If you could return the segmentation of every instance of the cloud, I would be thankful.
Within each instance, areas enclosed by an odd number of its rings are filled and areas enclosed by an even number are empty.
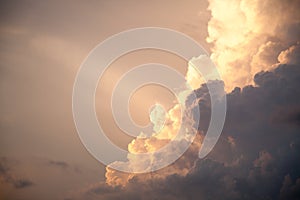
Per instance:
[[[1,158],[0,159],[0,181],[6,184],[9,184],[13,186],[14,188],[19,189],[26,188],[34,185],[34,184],[31,180],[21,177],[19,177],[14,173],[12,168],[11,167],[11,161],[4,157],[3,157]]]
[[[300,194],[300,179],[297,179],[294,184],[293,181],[290,176],[291,175],[286,175],[284,178],[284,179],[281,190],[280,191],[280,198],[282,199],[286,199],[295,200],[299,198]]]
[[[21,157],[0,157],[0,199],[44,199],[48,200],[55,199],[63,199],[63,195],[71,194],[79,189],[87,186],[97,181],[104,179],[104,172],[99,171],[99,165],[95,162],[98,167],[96,170],[89,168],[81,163],[61,161],[54,158],[34,156],[28,157],[23,156]]]
[[[216,146],[206,159],[198,160],[197,153],[202,142],[192,145],[190,149],[175,163],[154,173],[139,175],[131,174],[122,187],[99,183],[94,185],[77,195],[73,199],[116,199],[121,198],[146,200],[151,199],[226,199],[230,200],[241,199],[299,199],[300,173],[300,145],[299,124],[300,106],[299,102],[300,96],[300,63],[294,61],[298,51],[295,47],[289,49],[285,62],[276,64],[273,70],[259,72],[254,77],[254,85],[249,85],[242,88],[237,87],[231,92],[227,94],[228,108],[227,116],[223,132]],[[196,92],[201,112],[201,121],[196,141],[201,141],[205,134],[205,124],[209,123],[210,113],[210,99],[206,85],[202,85]],[[219,80],[213,84],[222,84]],[[114,173],[115,177],[123,178]],[[187,170],[181,174],[177,172]],[[192,105],[195,102],[188,102]]]
[[[208,24],[209,40],[213,45],[211,58],[219,68],[228,92],[227,97],[228,108],[226,120],[222,135],[214,149],[206,159],[198,160],[196,156],[208,126],[210,117],[210,96],[206,85],[202,84],[200,88],[195,90],[197,97],[196,102],[186,100],[191,108],[197,103],[201,112],[201,120],[198,128],[197,145],[192,146],[180,159],[171,165],[154,173],[140,175],[123,173],[107,169],[107,185],[100,183],[93,186],[80,194],[78,198],[89,199],[116,199],[120,198],[141,199],[284,199],[288,198],[295,199],[300,198],[298,190],[300,177],[300,137],[299,133],[300,115],[300,80],[299,43],[298,39],[300,17],[297,11],[300,2],[292,0],[287,3],[280,1],[266,1],[262,3],[258,1],[234,0],[219,1],[209,0],[212,17]],[[199,80],[192,68],[188,68],[187,81],[195,88],[203,82]],[[137,142],[132,146],[145,147],[145,141]],[[211,84],[223,84],[223,81],[212,81]]]
[[[20,188],[24,188],[34,185],[34,183],[29,180],[23,179],[18,179],[20,180],[15,180],[13,183],[14,187],[19,189]]]
[[[126,181],[126,187],[116,186],[112,187],[104,183],[95,184],[81,193],[80,199],[202,199],[274,199],[278,198],[287,199],[299,199],[299,88],[299,65],[299,53],[295,53],[299,46],[297,42],[299,35],[299,1],[286,1],[272,0],[263,1],[226,0],[222,1],[210,1],[210,9],[214,15],[209,24],[209,39],[214,46],[212,57],[221,70],[228,91],[236,87],[233,91],[228,94],[228,116],[223,134],[217,146],[206,160],[197,160],[197,153],[206,129],[205,125],[210,117],[210,106],[209,95],[204,85],[197,90],[201,112],[201,123],[196,144],[190,148],[186,154],[174,164],[157,172],[141,176],[129,175],[130,179],[122,178],[120,174],[113,174],[113,178],[119,178]],[[45,117],[40,117],[41,106],[34,109],[18,109],[17,115],[35,112],[33,120],[22,123],[12,123],[14,127],[23,127],[21,133],[36,133],[35,139],[47,137],[43,134],[45,129],[50,133],[62,133],[51,128],[56,126],[45,128],[44,124],[36,121]],[[33,40],[28,40],[33,47],[43,55],[56,52],[56,45],[62,50],[70,50],[73,46],[55,37],[48,35]],[[33,70],[41,68],[34,67],[46,64],[57,66],[45,61],[54,60],[54,64],[62,62],[67,65],[72,65],[77,62],[71,61],[77,56],[57,57],[50,56],[41,62],[34,54],[34,62],[20,62],[20,66],[26,64],[33,66]],[[61,183],[57,185],[50,177],[63,177],[66,172],[59,169],[67,165],[60,161],[53,161],[49,166],[58,167],[59,174],[55,176],[48,172],[49,185],[41,184],[47,187],[47,191],[60,189],[67,184]],[[27,91],[23,95],[8,99],[4,102],[13,102],[13,106],[7,106],[7,113],[11,113],[11,108],[15,106],[19,108],[20,103],[13,101],[13,99],[38,99],[36,95],[28,95]],[[0,167],[1,180],[5,181],[7,176],[13,178],[13,169],[4,161]],[[25,88],[35,89],[23,83],[28,74],[18,71],[17,76],[22,83],[12,89],[20,92]],[[58,67],[46,74],[58,83],[61,78],[56,75],[61,74],[65,82],[64,70],[57,72]],[[45,87],[35,83],[42,82],[30,75],[28,80],[34,80],[31,85],[42,87],[41,93],[49,102],[49,95],[44,96]],[[140,141],[135,143],[155,148],[159,141],[153,139],[146,142]],[[23,178],[14,178],[16,185],[27,185]],[[37,23],[48,30],[55,29],[47,23]],[[53,145],[45,146],[43,142],[40,149],[50,146],[44,153],[50,153],[49,149],[53,150]],[[27,129],[41,123],[43,127],[33,130]],[[69,182],[85,182],[83,176]],[[52,12],[46,4],[39,10]],[[74,28],[66,28],[60,25],[62,32],[69,29],[73,32]],[[77,157],[81,156],[72,149],[73,156]],[[65,9],[61,9],[60,16],[65,15]],[[13,136],[20,131],[9,131]],[[6,74],[8,80],[17,81]],[[31,151],[36,153],[36,145],[30,145],[35,148]],[[28,21],[33,21],[23,17],[16,17]],[[200,82],[195,82],[195,89],[199,86]],[[25,8],[26,13],[20,16],[29,16]],[[61,24],[62,20],[53,20]],[[58,152],[65,148],[56,148]],[[65,108],[61,101],[56,101]],[[52,81],[46,84],[53,86]],[[35,28],[33,32],[40,34]],[[58,3],[57,8],[63,8]],[[83,23],[77,23],[79,28]],[[64,84],[58,84],[60,89]],[[61,181],[69,178],[65,176]],[[38,19],[45,21],[44,17]],[[6,33],[17,32],[13,30]],[[94,20],[82,20],[86,22]],[[13,181],[8,183],[14,185]],[[81,59],[80,55],[77,60]]]
[[[208,36],[207,41],[213,44],[211,59],[216,63],[225,83],[227,90],[230,91],[236,86],[241,87],[253,83],[252,79],[254,75],[262,70],[274,69],[274,64],[278,63],[277,57],[282,53],[298,42],[300,31],[299,26],[300,15],[298,11],[300,4],[298,0],[285,1],[275,0],[268,0],[263,2],[256,0],[209,0],[209,8],[212,16],[208,23]]]
[[[52,160],[48,162],[49,164],[49,165],[53,166],[57,166],[62,168],[65,169],[70,167],[68,163],[61,161],[54,161]]]
[[[131,179],[135,177],[132,173],[123,173],[114,169],[124,169],[124,171],[142,172],[149,168],[153,171],[163,165],[167,162],[171,163],[177,160],[177,155],[183,153],[185,148],[189,146],[194,137],[193,133],[198,132],[193,126],[193,122],[187,117],[187,113],[191,113],[189,109],[186,113],[181,113],[181,104],[176,104],[166,113],[162,112],[158,115],[152,111],[150,117],[152,117],[151,122],[154,123],[154,128],[161,126],[161,121],[162,115],[165,115],[164,125],[159,132],[153,131],[150,137],[144,138],[145,133],[141,133],[137,138],[131,141],[128,145],[128,153],[127,157],[128,161],[124,162],[114,162],[107,166],[106,171],[106,183],[112,186],[125,186]],[[184,155],[178,162],[181,165],[175,165],[167,170],[160,170],[160,173],[155,173],[155,177],[165,177],[174,173],[182,176],[186,175],[193,165]],[[141,157],[142,158],[135,156],[141,153],[148,153],[148,155]],[[150,179],[154,177],[148,175],[144,176],[142,174],[143,179]],[[182,121],[183,119],[186,124],[185,128],[181,128]],[[194,143],[194,146],[200,146],[201,140]],[[158,117],[160,120],[153,119]],[[197,139],[201,139],[200,135]],[[185,117],[181,118],[183,114]],[[176,137],[181,134],[182,136]],[[186,160],[183,162],[180,160]]]
[[[297,44],[292,46],[286,50],[281,52],[278,57],[278,61],[281,63],[286,64],[295,64],[300,63],[300,57],[299,59],[300,51],[300,43],[298,42]]]

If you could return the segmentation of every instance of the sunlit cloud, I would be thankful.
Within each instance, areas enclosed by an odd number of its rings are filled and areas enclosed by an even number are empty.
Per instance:
[[[211,58],[216,64],[225,82],[226,89],[230,91],[235,87],[242,87],[253,82],[253,76],[258,72],[265,70],[269,70],[274,68],[274,64],[278,63],[277,57],[281,53],[297,42],[299,33],[298,27],[299,25],[299,1],[295,0],[284,3],[279,0],[268,0],[263,2],[256,0],[252,1],[246,0],[209,0],[209,10],[211,11],[212,17],[208,23],[208,36],[207,41],[213,45]]]

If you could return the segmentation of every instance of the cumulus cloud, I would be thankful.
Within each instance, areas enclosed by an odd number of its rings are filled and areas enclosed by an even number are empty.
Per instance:
[[[181,108],[179,104],[177,104],[167,112],[165,124],[160,132],[151,134],[152,136],[145,138],[143,133],[131,142],[128,146],[129,153],[127,157],[129,161],[125,162],[114,162],[107,166],[106,171],[106,183],[112,186],[124,186],[133,178],[137,176],[133,174],[121,172],[113,169],[115,166],[127,168],[129,167],[134,171],[138,171],[143,168],[152,167],[159,165],[168,159],[173,157],[174,152],[180,152],[193,137],[189,138],[189,131],[196,131],[191,125],[189,129],[183,129],[188,132],[184,135],[188,137],[176,139],[175,138],[179,131],[181,124]],[[159,173],[151,173],[151,175],[139,175],[145,179],[151,179],[154,177],[162,178],[174,173],[183,176],[187,174],[192,167],[201,142],[201,137],[198,136],[193,145],[193,156],[194,159],[190,160],[191,156],[186,157],[185,154],[177,161],[181,165],[173,165],[167,169],[159,170]],[[151,153],[142,160],[138,159],[134,155],[141,153]],[[168,147],[165,146],[170,143],[172,139],[173,143]],[[157,152],[159,149],[166,147],[161,152]]]
[[[201,77],[196,76],[193,67],[189,66],[186,77],[187,81],[195,90],[197,97],[196,102],[187,98],[187,103],[192,110],[198,104],[201,112],[201,119],[197,130],[197,136],[193,144],[183,156],[171,165],[156,172],[145,174],[126,174],[107,168],[106,178],[108,184],[100,183],[94,185],[77,195],[74,199],[136,199],[233,199],[299,199],[300,167],[300,137],[299,133],[300,115],[300,97],[299,26],[299,1],[293,0],[286,2],[277,0],[273,1],[225,0],[209,0],[212,17],[208,24],[208,41],[213,44],[211,59],[216,63],[224,81],[216,80],[209,84],[224,84],[227,89],[227,117],[222,134],[216,146],[206,159],[198,159],[197,155],[209,123],[211,103],[207,85],[203,84]],[[172,137],[179,121],[175,106],[168,114],[165,129],[162,137],[148,139],[138,138],[129,145],[130,152],[145,152],[159,148]],[[200,88],[196,89],[201,84]]]
[[[218,75],[215,70],[213,63],[207,55],[202,55],[191,59],[188,64],[188,69],[185,78],[187,88],[181,90],[175,95],[178,95],[178,103],[175,103],[172,108],[165,112],[163,107],[158,104],[155,105],[150,114],[150,120],[153,124],[153,131],[151,134],[142,132],[128,144],[127,162],[116,161],[107,166],[106,171],[106,183],[112,186],[126,186],[129,181],[137,176],[130,173],[123,173],[114,169],[122,169],[122,171],[137,172],[143,172],[147,169],[154,171],[161,168],[160,166],[166,166],[165,163],[170,164],[177,160],[180,156],[191,143],[195,141],[193,145],[198,147],[198,149],[192,148],[195,154],[201,145],[203,136],[199,135],[194,141],[195,136],[198,131],[197,123],[199,116],[195,113],[199,113],[198,109],[198,100],[194,101],[197,95],[189,88],[196,89],[204,81],[199,74],[198,68],[204,69],[205,76],[209,81],[219,79]],[[173,165],[166,170],[162,170],[158,173],[155,173],[155,177],[165,177],[174,174],[181,176],[185,176],[194,165],[184,156],[177,161],[181,165]],[[153,176],[149,176],[138,176],[146,179],[153,178]],[[222,84],[220,88],[224,88],[222,82],[219,80],[215,82]],[[146,153],[148,154],[140,158],[138,154],[142,154]],[[222,94],[225,95],[223,90]],[[213,85],[215,83],[209,83]]]
[[[298,44],[292,46],[286,50],[281,52],[278,57],[278,61],[281,63],[286,64],[295,64],[300,63],[300,57],[299,59],[300,51],[300,42],[296,43]]]
[[[300,4],[299,0],[293,0],[286,2],[278,0],[268,0],[263,2],[256,0],[209,0],[209,6],[212,16],[208,24],[208,36],[207,41],[213,44],[212,54],[211,57],[217,65],[225,83],[227,90],[230,91],[236,86],[241,87],[252,83],[253,77],[256,73],[262,70],[268,70],[274,68],[274,64],[278,63],[277,56],[297,43],[300,33],[299,27],[300,23],[300,15],[298,11]]]
[[[202,199],[299,199],[300,161],[299,162],[300,150],[299,119],[291,117],[300,114],[299,104],[300,94],[300,69],[299,64],[277,64],[274,70],[257,73],[254,78],[255,86],[246,86],[242,88],[236,88],[231,92],[227,94],[228,104],[228,112],[223,133],[214,149],[206,159],[197,159],[197,153],[201,144],[193,144],[189,150],[175,163],[157,172],[143,175],[131,175],[124,187],[114,187],[100,183],[92,186],[73,199],[117,199],[121,197],[127,199]],[[204,125],[209,117],[209,105],[209,97],[206,86],[202,85],[196,92],[198,97],[197,101],[202,109],[201,115]],[[196,142],[202,139],[206,131],[200,131],[200,125]],[[280,110],[285,110],[281,119],[286,119],[274,121]],[[183,171],[188,169],[183,175],[177,171]],[[292,58],[296,50],[290,52]]]

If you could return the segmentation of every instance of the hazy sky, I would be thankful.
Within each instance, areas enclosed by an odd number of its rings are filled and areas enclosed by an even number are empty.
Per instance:
[[[288,1],[270,0],[264,1],[230,0],[144,1],[132,0],[90,1],[86,3],[77,1],[13,1],[1,1],[0,12],[0,97],[0,199],[117,199],[121,197],[127,199],[221,199],[299,199],[300,183],[299,159],[300,151],[299,123],[300,103],[299,40],[300,31],[299,0]],[[197,41],[212,55],[212,59],[217,65],[224,79],[228,101],[228,109],[226,123],[219,143],[207,159],[197,160],[197,153],[210,117],[209,111],[210,107],[209,98],[205,85],[197,90],[199,104],[202,111],[198,140],[178,162],[167,168],[151,175],[132,176],[107,170],[88,153],[80,141],[72,117],[72,89],[76,74],[83,60],[94,47],[109,36],[128,29],[147,26],[170,28],[185,33]],[[154,50],[143,50],[125,55],[113,63],[99,82],[96,97],[97,116],[112,141],[124,149],[132,139],[125,135],[115,126],[109,107],[112,88],[122,74],[137,65],[149,62],[156,62],[170,65],[185,75],[188,68],[187,62],[172,54]],[[137,123],[144,124],[148,121],[148,107],[159,100],[168,110],[174,106],[174,97],[170,92],[156,86],[147,86],[136,93],[130,105],[133,118]]]
[[[206,47],[205,38],[207,34],[206,26],[209,16],[206,1],[94,1],[87,3],[72,1],[5,1],[1,3],[0,32],[1,82],[0,86],[1,100],[1,128],[0,153],[4,160],[9,161],[3,161],[16,181],[20,179],[30,180],[34,185],[21,189],[16,189],[11,182],[15,180],[1,182],[0,194],[5,198],[57,199],[62,198],[68,193],[104,179],[104,166],[95,160],[87,152],[79,140],[72,118],[71,101],[72,88],[76,73],[81,63],[92,48],[112,34],[132,28],[148,26],[155,26],[175,29],[189,35]],[[140,52],[116,61],[104,77],[105,88],[99,87],[99,95],[109,96],[114,82],[130,66],[152,61],[175,65],[183,74],[186,69],[186,63],[173,55],[161,52],[150,51]],[[101,114],[109,103],[109,99],[99,99],[103,104],[99,105],[99,118],[103,119],[102,123],[113,136],[120,131],[112,125],[111,114]],[[118,139],[116,143],[126,148],[128,142]],[[143,117],[135,119],[145,119],[139,122],[144,124],[148,113],[140,112]],[[154,94],[149,94],[147,99],[153,99],[147,104],[154,103]],[[136,93],[136,98],[143,97],[145,93]],[[160,100],[170,104],[170,99]],[[169,96],[168,91],[163,91]]]

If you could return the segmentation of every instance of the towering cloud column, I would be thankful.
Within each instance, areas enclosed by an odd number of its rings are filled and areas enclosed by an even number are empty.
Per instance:
[[[300,15],[298,11],[300,2],[296,0],[292,0],[287,3],[286,1],[274,0],[258,1],[260,0],[209,0],[209,8],[212,16],[208,24],[208,36],[207,41],[213,44],[212,53],[211,57],[218,67],[228,91],[237,86],[241,87],[253,83],[253,76],[259,71],[272,69],[278,61],[278,57],[281,52],[286,50],[293,45],[296,45],[299,37],[299,23]]]

